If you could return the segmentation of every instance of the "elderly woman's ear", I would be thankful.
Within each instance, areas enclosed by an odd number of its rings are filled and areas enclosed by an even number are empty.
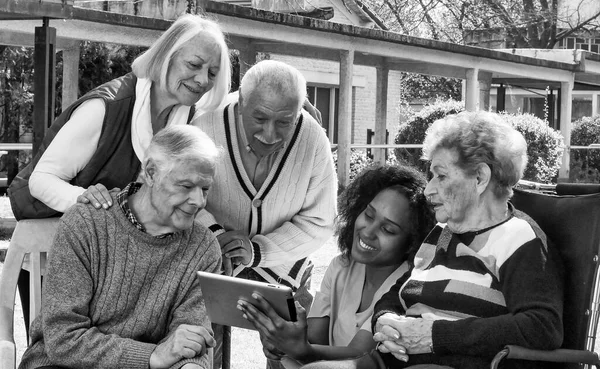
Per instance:
[[[492,175],[491,168],[488,164],[484,163],[480,163],[477,165],[476,178],[477,182],[476,183],[477,192],[481,195],[485,191],[489,184],[492,180]]]

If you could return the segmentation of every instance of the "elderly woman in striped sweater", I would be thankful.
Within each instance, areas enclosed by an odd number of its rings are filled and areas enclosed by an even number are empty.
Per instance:
[[[374,337],[388,367],[401,368],[417,364],[444,365],[456,368],[479,368],[488,366],[494,355],[508,343],[536,349],[554,349],[560,346],[563,338],[562,313],[563,286],[561,272],[552,251],[548,249],[545,236],[530,218],[516,210],[509,202],[513,187],[521,177],[527,162],[526,143],[521,134],[504,122],[498,114],[484,112],[465,112],[436,121],[428,131],[424,142],[423,157],[431,162],[431,178],[424,193],[433,206],[438,223],[417,251],[413,271],[397,281],[394,287],[377,303],[373,317]],[[542,364],[513,362],[510,367],[540,368]]]

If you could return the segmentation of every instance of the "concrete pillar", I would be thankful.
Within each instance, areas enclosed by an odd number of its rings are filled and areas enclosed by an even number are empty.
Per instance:
[[[480,94],[479,92],[479,98],[480,104],[479,102],[480,109],[485,111],[489,111],[490,107],[490,92],[492,81],[492,73],[483,71],[480,71],[478,74]]]
[[[560,169],[558,178],[559,182],[566,182],[569,180],[570,166],[570,146],[571,126],[572,104],[572,92],[574,85],[573,80],[566,82],[561,82],[560,107],[560,130],[564,139],[565,149],[563,153],[562,164]]]
[[[376,67],[376,114],[374,138],[374,144],[385,144],[387,124],[387,106],[388,84],[389,69],[387,65],[385,64]],[[372,149],[374,162],[384,164],[386,159],[386,149]]]
[[[34,100],[33,123],[33,147],[32,154],[35,155],[46,133],[46,129],[50,126],[54,119],[55,95],[55,72],[56,58],[55,54],[56,46],[56,29],[49,26],[49,18],[43,18],[43,25],[35,28],[34,55]]]
[[[78,70],[80,54],[80,47],[78,43],[74,47],[63,50],[63,73],[62,96],[62,109],[63,111],[68,108],[71,104],[77,100],[78,96]]]
[[[352,89],[354,50],[342,50],[340,53],[340,83],[339,90],[340,94],[339,101],[338,127],[337,170],[339,184],[344,187],[349,183],[350,164],[351,152],[352,112]]]
[[[476,111],[480,109],[479,98],[480,100],[480,92],[478,76],[479,71],[476,67],[472,69],[468,69],[466,72],[465,93],[464,91],[465,99],[465,107],[467,111]]]

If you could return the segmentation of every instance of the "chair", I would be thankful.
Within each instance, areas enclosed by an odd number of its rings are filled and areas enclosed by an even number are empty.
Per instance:
[[[0,280],[0,369],[14,369],[16,365],[16,347],[14,337],[14,308],[18,277],[22,267],[27,263],[26,256],[29,260],[30,282],[30,322],[39,314],[41,307],[41,280],[42,272],[45,268],[45,255],[49,252],[58,224],[59,218],[47,218],[49,219],[22,220],[17,223],[11,239]]]
[[[553,351],[532,350],[510,345],[497,354],[491,364],[492,369],[496,369],[502,360],[511,359],[531,360],[561,363],[563,368],[580,368],[579,363],[600,368],[600,359],[594,351],[596,333],[600,313],[598,307],[600,294],[599,277],[600,237],[600,185],[558,184],[554,190],[554,194],[540,192],[548,192],[548,188],[540,188],[536,191],[516,189],[512,201],[515,207],[531,216],[546,234],[550,242],[549,246],[558,248],[565,270],[565,299],[563,316],[564,328],[564,341],[561,348]]]

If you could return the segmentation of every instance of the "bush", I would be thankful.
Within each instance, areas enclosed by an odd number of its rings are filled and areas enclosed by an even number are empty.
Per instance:
[[[366,151],[361,149],[357,150],[351,149],[350,169],[349,178],[350,182],[365,168],[374,162],[367,156]],[[337,149],[333,153],[333,158],[335,167],[337,173],[337,164],[338,160]]]
[[[419,144],[423,143],[426,132],[433,122],[446,116],[464,111],[464,103],[453,100],[441,100],[426,106],[406,122],[400,125],[399,129],[394,141],[397,144]],[[396,158],[399,163],[411,165],[426,173],[428,169],[427,164],[420,159],[421,153],[421,149],[413,149],[395,148],[394,153]]]
[[[600,150],[576,150],[571,150],[570,163],[570,181],[575,182],[591,182],[596,183],[600,182]],[[582,146],[587,146],[594,143],[600,143],[600,115],[592,117],[584,117],[574,122],[571,134],[571,145]]]
[[[522,179],[546,183],[551,182],[556,175],[561,164],[562,152],[564,146],[562,137],[559,132],[551,128],[542,120],[530,114],[503,114],[506,120],[522,133],[528,145],[529,162]],[[462,102],[449,100],[447,101],[439,101],[426,107],[405,123],[401,125],[395,139],[396,144],[405,143],[409,144],[420,143],[424,141],[426,131],[434,121],[451,114],[455,114],[465,110]],[[412,165],[425,172],[427,171],[427,164],[420,159],[421,149],[395,149],[395,156],[400,163]]]
[[[523,135],[527,143],[527,152],[529,160],[522,179],[538,182],[547,183],[553,182],[561,165],[564,143],[562,135],[541,119],[531,114],[510,114],[502,113],[506,120],[518,131]]]

